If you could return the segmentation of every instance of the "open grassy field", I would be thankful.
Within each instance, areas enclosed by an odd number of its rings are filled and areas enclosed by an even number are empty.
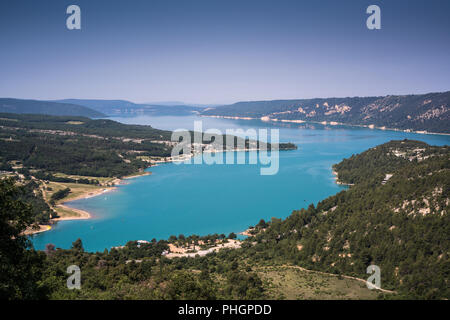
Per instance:
[[[57,206],[53,208],[57,213],[60,218],[75,218],[82,217],[82,214],[74,210],[72,210],[68,207],[63,207]]]
[[[75,179],[87,179],[91,180],[95,179],[99,181],[101,185],[95,185],[78,183],[56,182],[52,181],[44,183],[42,188],[44,200],[50,204],[50,201],[53,194],[63,189],[70,188],[70,193],[65,198],[58,200],[53,208],[57,213],[60,218],[75,218],[83,216],[81,215],[79,210],[72,209],[66,206],[60,206],[65,202],[71,201],[77,199],[93,196],[103,192],[105,189],[109,189],[120,181],[118,178],[112,177],[96,177],[73,175],[69,175],[61,173],[55,173],[54,176],[61,177],[65,177]],[[142,171],[123,178],[125,179],[151,174],[148,172]]]
[[[100,184],[104,185],[112,183],[116,178],[112,177],[96,177],[86,176],[74,175],[70,175],[62,173],[55,173],[54,176],[59,177],[77,179],[82,179],[97,180],[101,183]]]
[[[105,188],[101,186],[90,185],[84,184],[70,183],[50,182],[44,184],[43,191],[43,196],[47,203],[50,203],[51,196],[56,192],[63,189],[68,188],[71,190],[68,196],[60,200],[56,201],[56,204],[53,208],[57,213],[60,218],[77,218],[82,216],[79,210],[69,208],[60,206],[62,203],[73,200],[83,197],[94,195],[104,190]]]
[[[328,299],[332,300],[339,299],[376,299],[379,294],[377,291],[368,289],[364,283],[360,281],[322,274],[312,271],[305,271],[287,266],[272,266],[268,267],[262,267],[254,268],[263,281],[269,299],[288,299],[292,300],[301,299]]]
[[[68,196],[61,200],[56,202],[58,203],[65,202],[76,199],[80,197],[87,196],[91,193],[95,193],[99,191],[104,189],[104,187],[92,185],[72,183],[48,182],[50,183],[45,184],[46,189],[45,190],[45,198],[50,199],[53,194],[58,191],[70,187],[71,191]],[[49,186],[52,190],[47,190]]]

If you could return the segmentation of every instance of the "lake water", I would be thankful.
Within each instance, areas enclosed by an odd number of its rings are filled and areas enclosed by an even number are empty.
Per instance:
[[[259,165],[215,165],[163,164],[151,168],[152,175],[128,180],[128,184],[119,186],[117,190],[100,196],[71,202],[70,206],[91,212],[94,218],[86,220],[60,221],[49,231],[32,236],[35,248],[43,249],[48,242],[62,248],[69,248],[77,238],[81,238],[87,251],[99,251],[124,244],[131,240],[167,239],[171,235],[180,235],[240,232],[249,226],[257,224],[261,218],[268,220],[272,217],[285,218],[294,210],[306,207],[344,189],[334,182],[331,166],[345,158],[374,146],[395,139],[416,139],[435,145],[450,144],[450,136],[428,135],[342,126],[326,126],[318,124],[302,124],[268,123],[257,120],[234,120],[210,118],[201,118],[196,116],[176,117],[157,117],[142,116],[138,117],[115,117],[110,119],[131,124],[148,124],[159,129],[193,129],[195,121],[203,121],[203,129],[216,128],[225,132],[226,129],[273,128],[280,129],[280,142],[292,142],[298,145],[298,150],[280,152],[279,171],[277,175],[261,176]]]

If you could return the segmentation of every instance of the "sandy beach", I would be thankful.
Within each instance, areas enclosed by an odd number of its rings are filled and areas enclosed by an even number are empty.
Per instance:
[[[152,166],[158,166],[158,164],[165,163],[170,163],[172,162],[177,163],[181,163],[187,161],[191,161],[193,157],[204,154],[213,153],[217,153],[238,152],[246,152],[261,151],[261,148],[247,148],[243,149],[234,149],[226,150],[228,149],[216,150],[203,150],[200,152],[194,154],[190,154],[185,156],[181,158],[177,158],[173,159],[174,158],[170,157],[169,156],[167,160],[151,160]]]
[[[250,237],[254,236],[249,232],[254,229],[248,229],[246,230],[238,233],[238,234],[249,237]]]
[[[79,214],[79,216],[62,217],[51,219],[51,220],[57,222],[55,221],[74,220],[78,220],[87,219],[91,218],[91,214],[89,212],[82,210],[69,207],[63,204],[60,204],[56,206],[62,208],[75,212]]]
[[[126,180],[137,178],[139,177],[151,175],[153,173],[146,171],[139,173],[123,177],[124,178],[118,180],[121,180],[119,181]]]
[[[52,229],[50,225],[39,225],[39,229],[26,228],[28,229],[24,232],[22,233],[25,235],[30,235],[39,233],[44,232]]]
[[[90,190],[82,193],[82,194],[74,196],[69,196],[62,202],[56,205],[56,208],[60,209],[66,212],[67,215],[56,218],[50,219],[50,225],[39,225],[39,229],[33,229],[29,228],[23,233],[27,235],[35,234],[51,230],[51,225],[59,221],[76,220],[83,220],[92,218],[93,215],[87,211],[79,209],[74,208],[67,205],[69,203],[73,201],[82,199],[86,199],[102,195],[108,193],[112,191],[117,190],[117,185],[127,184],[123,181],[143,176],[151,175],[151,172],[140,172],[122,178],[118,178],[113,180],[113,187],[103,187],[96,190]]]
[[[102,188],[98,190],[94,191],[90,191],[82,194],[78,196],[70,198],[65,201],[61,203],[56,205],[56,207],[75,214],[77,215],[71,215],[55,218],[50,219],[50,225],[39,225],[39,229],[32,229],[30,228],[25,231],[24,234],[29,235],[35,234],[51,230],[52,229],[51,225],[59,221],[76,220],[81,220],[88,219],[92,218],[92,214],[84,210],[74,208],[66,205],[69,202],[81,199],[86,199],[105,194],[112,191],[118,189],[115,187],[110,187],[106,188]]]
[[[82,199],[86,199],[101,195],[112,191],[117,189],[117,187],[106,187],[108,188],[104,188],[94,191],[89,191],[80,195],[75,197],[71,197],[67,199],[62,203],[58,206],[64,206],[65,203],[73,201]],[[71,208],[70,208],[71,210],[73,209]]]

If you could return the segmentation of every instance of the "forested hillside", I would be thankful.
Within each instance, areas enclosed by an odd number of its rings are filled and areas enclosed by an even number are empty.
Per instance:
[[[0,113],[34,114],[58,115],[73,116],[81,116],[95,118],[102,117],[106,115],[85,106],[69,103],[52,102],[48,101],[29,100],[5,98],[0,98]]]
[[[357,155],[354,155],[333,166],[338,175],[338,181],[347,184],[352,184],[366,181],[375,177],[379,180],[384,179],[386,175],[398,169],[412,161],[420,161],[429,158],[430,156],[443,155],[449,151],[445,148],[430,146],[423,142],[410,140],[405,140],[401,141],[395,141],[375,147]]]
[[[432,147],[417,141],[392,141],[346,160],[335,166],[340,178],[345,182],[356,183],[349,190],[341,192],[320,202],[317,207],[311,206],[305,210],[296,211],[284,221],[274,220],[266,230],[255,237],[261,245],[260,251],[264,257],[269,252],[270,259],[287,260],[307,268],[335,273],[364,277],[367,266],[374,264],[381,268],[382,288],[394,290],[401,295],[420,298],[450,298],[449,283],[450,224],[449,213],[450,183],[450,147]]]
[[[115,121],[102,119],[94,120],[82,117],[60,117],[40,115],[28,115],[0,114],[0,170],[10,170],[13,163],[30,170],[42,170],[42,174],[59,173],[97,177],[119,177],[135,173],[151,165],[152,159],[163,160],[171,157],[171,152],[175,142],[171,141],[172,132],[168,131],[155,129],[150,126],[140,125],[127,125]],[[220,145],[208,136],[203,135],[203,150],[209,144],[216,147],[226,147],[231,150],[239,147],[238,141],[242,141],[246,148],[252,147],[249,140],[234,137],[232,145],[225,145],[227,139],[223,139],[224,145]],[[282,150],[296,149],[296,146],[290,143],[281,143],[277,146]],[[266,148],[272,148],[270,144]]]
[[[134,173],[149,166],[146,162],[141,160],[138,156],[147,156],[170,157],[171,147],[164,142],[170,142],[171,132],[155,129],[149,126],[140,126],[126,125],[110,120],[95,120],[79,117],[57,117],[49,116],[0,114],[0,162],[4,168],[14,162],[28,169],[37,170],[42,170],[45,174],[55,172],[85,176],[104,177],[118,177]]]
[[[423,131],[445,133],[450,133],[450,91],[439,93],[431,93],[419,95],[392,95],[381,97],[362,97],[326,98],[287,100],[259,101],[238,102],[234,104],[207,109],[201,113],[207,116],[220,116],[262,118],[266,120],[296,120],[320,122],[328,122],[357,125],[392,128],[406,130]]]
[[[57,102],[69,103],[78,105],[85,106],[111,116],[118,115],[132,115],[141,114],[157,116],[164,116],[171,115],[176,116],[191,115],[202,110],[202,108],[198,107],[180,104],[169,105],[147,104],[140,104],[124,100],[104,100],[82,99],[65,99],[63,100],[58,100]]]

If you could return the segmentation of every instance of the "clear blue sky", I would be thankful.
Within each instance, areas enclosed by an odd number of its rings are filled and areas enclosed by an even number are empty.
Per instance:
[[[420,93],[450,90],[450,0],[397,0],[381,1],[349,0],[315,1],[285,0],[144,0],[140,1],[60,0],[1,0],[0,5],[0,97],[47,99],[76,98],[124,99],[140,102],[176,100],[194,103],[229,103],[242,100],[251,100]],[[69,31],[66,27],[66,9],[71,3],[81,6],[82,31]],[[374,3],[381,7],[382,30],[368,30],[366,26],[366,7]]]

